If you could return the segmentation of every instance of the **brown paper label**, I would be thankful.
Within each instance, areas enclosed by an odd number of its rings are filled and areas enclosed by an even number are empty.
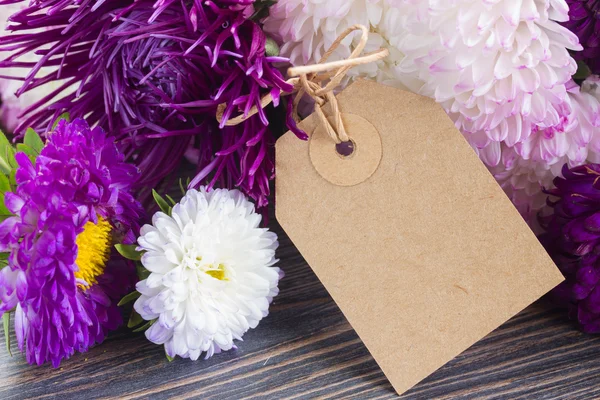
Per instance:
[[[516,210],[438,104],[430,99],[367,81],[358,81],[337,96],[346,129],[356,147],[354,154],[345,158],[338,155],[333,144],[313,114],[299,125],[311,136],[309,143],[298,140],[290,131],[277,142],[276,214],[279,222],[327,289],[380,366],[398,393],[403,393],[561,282],[563,278]]]

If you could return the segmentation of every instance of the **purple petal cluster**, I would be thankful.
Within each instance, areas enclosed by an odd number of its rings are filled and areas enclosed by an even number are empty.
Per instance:
[[[547,192],[551,195],[548,201],[553,210],[553,215],[542,218],[541,222],[546,232],[539,237],[541,241],[558,266],[565,277],[565,281],[553,290],[553,295],[559,304],[569,309],[570,317],[577,321],[583,331],[593,333],[600,332],[600,164],[589,164],[570,169],[565,165],[562,171],[564,177],[557,177],[554,181],[555,188]]]
[[[595,75],[600,73],[600,0],[566,0],[569,7],[569,20],[562,24],[578,36],[580,43],[583,47],[583,50],[579,52],[573,52],[573,57],[577,60],[584,61]]]
[[[34,165],[25,153],[17,153],[16,192],[6,194],[5,204],[14,215],[0,224],[0,252],[9,252],[8,265],[0,271],[0,315],[15,308],[15,328],[19,348],[26,353],[28,362],[40,364],[49,361],[56,367],[62,359],[67,358],[77,351],[83,352],[95,343],[101,342],[109,331],[120,325],[122,319],[116,304],[131,286],[134,273],[130,267],[109,262],[103,274],[98,277],[98,283],[84,289],[79,286],[75,276],[78,250],[76,239],[88,221],[97,222],[100,216],[111,224],[115,237],[122,238],[124,242],[134,243],[143,209],[129,191],[138,176],[137,168],[125,163],[112,138],[106,136],[101,128],[90,129],[85,121],[79,120],[69,123],[63,120],[50,135]]]
[[[105,0],[101,1],[49,0],[35,2],[10,18],[12,34],[0,38],[0,50],[10,51],[11,55],[0,63],[0,68],[26,68],[30,70],[19,92],[23,93],[52,81],[64,82],[63,86],[27,109],[16,133],[22,133],[29,125],[46,131],[53,120],[65,111],[103,127],[116,136],[119,149],[143,171],[139,186],[153,186],[176,169],[186,152],[195,151],[198,155],[198,175],[193,183],[238,186],[261,205],[266,205],[269,188],[268,181],[273,175],[271,150],[273,139],[265,112],[259,107],[259,113],[240,126],[225,128],[226,121],[233,115],[248,112],[253,106],[260,106],[261,95],[271,93],[278,105],[280,93],[293,90],[273,65],[283,59],[265,55],[266,37],[258,25],[249,19],[253,1],[231,1]],[[40,57],[37,63],[19,62],[19,54],[36,50]],[[218,124],[214,118],[220,103],[227,103],[222,124]],[[54,72],[41,74],[41,67],[52,67]]]

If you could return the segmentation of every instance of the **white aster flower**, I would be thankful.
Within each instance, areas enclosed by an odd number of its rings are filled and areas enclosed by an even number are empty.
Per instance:
[[[270,8],[270,16],[264,21],[264,29],[282,43],[281,55],[290,59],[292,65],[305,65],[317,63],[342,32],[354,24],[361,24],[370,28],[370,33],[365,52],[371,52],[383,47],[389,50],[390,56],[378,62],[355,67],[349,71],[347,77],[342,83],[341,89],[351,80],[359,77],[371,79],[392,86],[417,90],[421,83],[400,70],[399,65],[404,55],[399,51],[398,44],[402,36],[401,11],[391,0],[280,0]],[[359,36],[357,34],[348,36],[328,60],[333,61],[348,58],[355,47]]]
[[[275,252],[278,245],[276,234],[260,227],[261,216],[255,212],[253,205],[237,190],[216,189],[210,192],[201,187],[200,191],[190,190],[178,204],[173,207],[171,217],[159,211],[154,215],[152,225],[145,225],[141,230],[138,250],[143,251],[142,264],[151,274],[136,286],[141,295],[133,306],[143,319],[156,322],[146,331],[146,337],[155,344],[164,344],[167,355],[197,360],[203,351],[207,357],[234,347],[233,339],[240,340],[248,329],[256,327],[261,319],[268,315],[269,304],[278,293],[278,283],[281,273],[279,268],[272,266],[276,263]]]
[[[568,20],[568,7],[564,0],[404,0],[412,5],[404,8],[403,24],[407,32],[401,41],[399,48],[406,56],[401,66],[406,73],[416,73],[425,83],[420,93],[434,98],[442,104],[451,117],[477,148],[485,148],[489,142],[504,142],[510,147],[529,138],[532,131],[549,128],[561,123],[560,109],[567,97],[565,85],[578,67],[567,51],[581,49],[576,36],[557,22]]]

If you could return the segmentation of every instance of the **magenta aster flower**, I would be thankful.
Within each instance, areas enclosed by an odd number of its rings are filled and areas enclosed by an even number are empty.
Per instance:
[[[547,192],[552,196],[548,202],[555,212],[541,221],[546,232],[539,237],[567,279],[553,291],[553,295],[560,304],[568,308],[571,318],[577,321],[583,331],[600,333],[600,164],[588,164],[570,169],[566,165],[562,172],[564,178],[559,177],[554,180],[555,188]]]
[[[600,73],[600,0],[566,0],[569,7],[569,20],[562,24],[577,35],[582,46],[583,50],[579,52],[573,52],[574,58],[585,62],[594,74]]]
[[[63,86],[26,109],[17,134],[30,125],[46,131],[56,117],[67,110],[74,117],[85,117],[92,124],[98,124],[116,136],[120,150],[142,170],[140,185],[153,186],[175,169],[190,145],[199,150],[199,175],[194,183],[237,185],[262,205],[267,204],[268,180],[272,175],[270,149],[273,139],[264,110],[239,127],[223,129],[226,121],[234,114],[248,112],[252,106],[259,105],[261,96],[270,91],[277,105],[281,91],[292,91],[272,64],[283,60],[265,55],[266,37],[256,23],[247,19],[252,1],[225,1],[183,2],[146,0],[129,1],[115,0],[95,1],[52,0],[34,2],[29,7],[11,17],[13,34],[0,38],[0,50],[10,51],[12,55],[0,63],[1,68],[28,68],[28,73],[18,95],[53,81],[64,81]],[[20,62],[21,54],[37,51],[40,60],[34,63]],[[219,126],[215,120],[217,105],[227,103],[223,123]],[[53,67],[55,71],[45,74],[38,73],[41,67]],[[67,90],[73,85],[78,89],[74,93]]]
[[[109,262],[113,241],[131,243],[135,241],[142,209],[129,190],[139,175],[136,167],[125,163],[113,140],[99,128],[91,130],[85,121],[79,119],[70,124],[63,120],[51,134],[34,164],[25,153],[17,153],[16,190],[5,194],[6,207],[13,215],[0,224],[0,251],[8,253],[7,264],[0,272],[0,315],[14,310],[16,335],[20,350],[26,352],[28,362],[40,364],[49,361],[56,367],[62,360],[103,340],[108,332],[119,326],[122,321],[116,302],[131,288],[133,274],[130,267]]]

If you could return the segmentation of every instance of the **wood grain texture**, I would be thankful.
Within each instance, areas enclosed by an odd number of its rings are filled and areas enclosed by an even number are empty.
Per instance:
[[[397,398],[381,371],[328,294],[289,240],[273,220],[271,226],[279,233],[281,244],[278,254],[287,277],[281,282],[281,294],[275,299],[269,316],[254,330],[248,332],[237,350],[217,355],[209,360],[194,362],[178,359],[171,363],[166,361],[162,347],[151,344],[140,334],[134,334],[123,329],[111,335],[104,344],[64,362],[60,369],[29,366],[19,353],[10,358],[4,349],[0,349],[0,399],[9,400],[37,398],[46,399],[86,399],[109,398],[132,399],[311,399],[380,399]],[[552,310],[542,303],[537,303],[524,311],[402,396],[406,399],[589,399],[600,398],[600,338],[578,333],[560,311]]]

